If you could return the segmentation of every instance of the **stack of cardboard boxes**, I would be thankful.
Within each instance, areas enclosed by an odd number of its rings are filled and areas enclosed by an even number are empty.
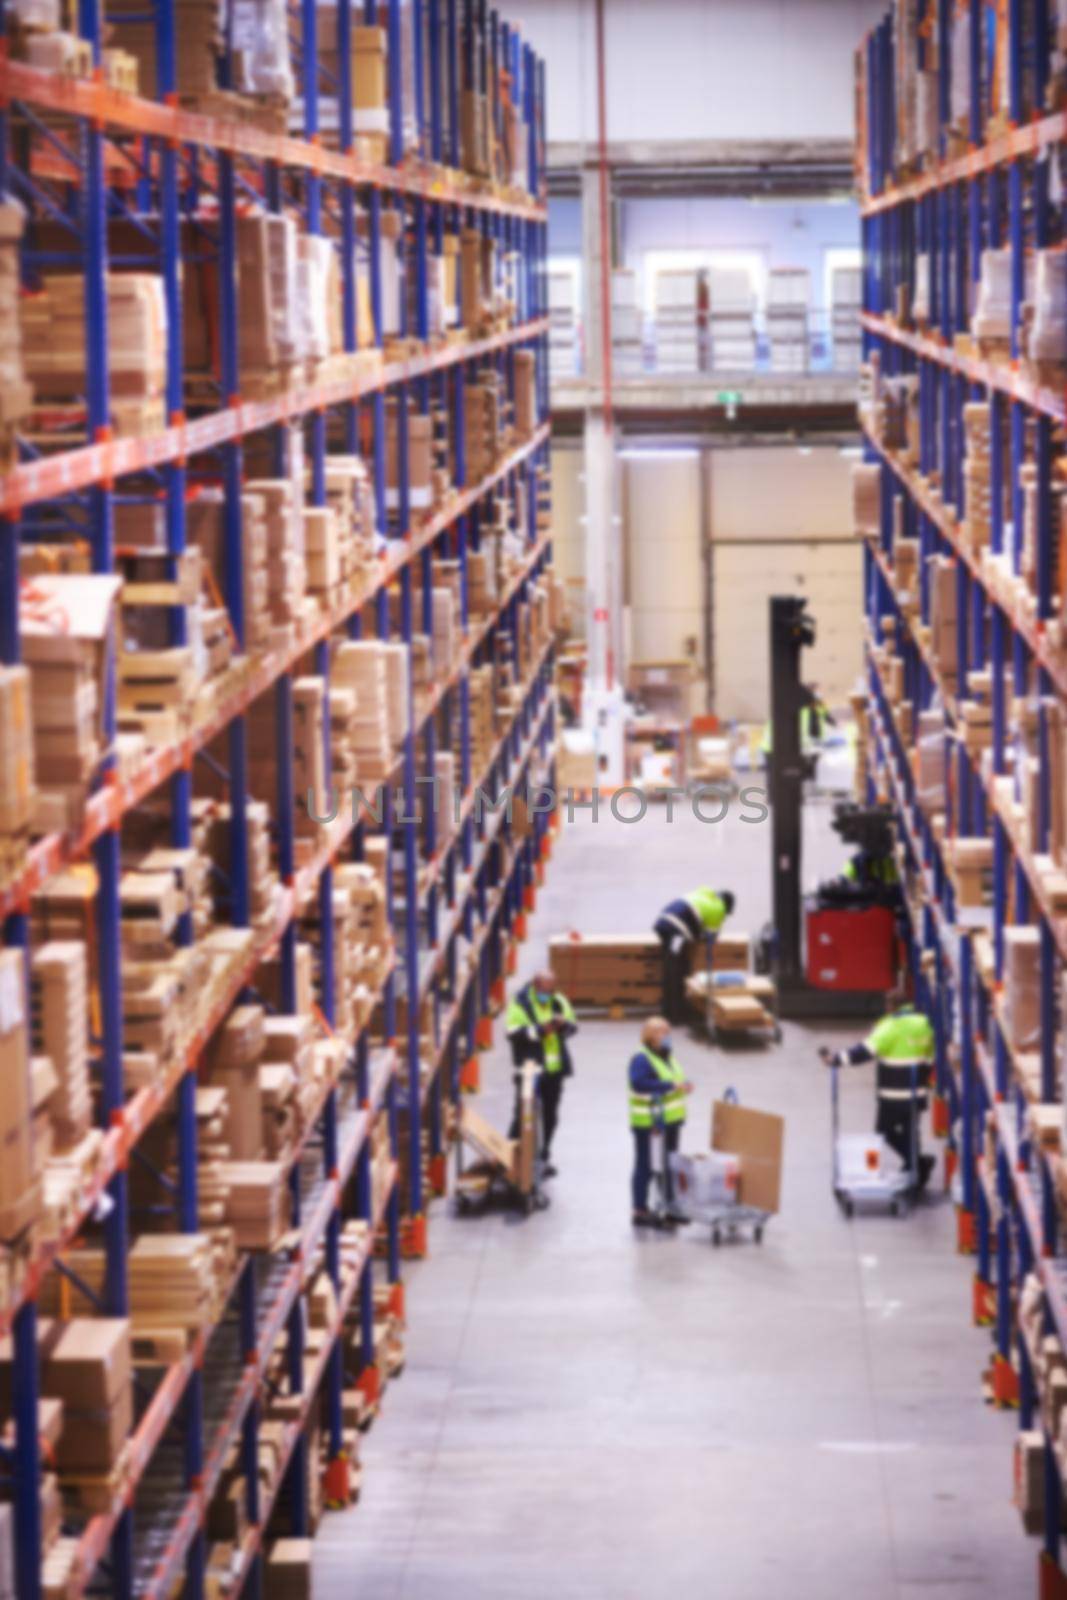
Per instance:
[[[964,473],[964,509],[966,534],[972,549],[978,551],[989,546],[991,534],[991,515],[990,408],[988,404],[972,402],[963,407],[965,442]]]
[[[1036,1049],[1040,1038],[1040,934],[1038,928],[1030,925],[1013,925],[1003,929],[1004,948],[1003,991],[1001,1018],[1007,1040],[1014,1053],[1027,1053]]]
[[[331,693],[334,685],[351,692],[355,701],[355,763],[358,783],[365,789],[388,778],[395,760],[391,715],[390,674],[395,681],[397,669],[389,665],[390,651],[401,650],[406,658],[406,646],[388,646],[377,640],[344,641],[336,650],[331,666]]]
[[[87,946],[80,941],[48,941],[34,952],[31,963],[32,981],[33,1045],[35,1055],[48,1057],[55,1074],[55,1087],[48,1099],[47,1112],[55,1148],[64,1149],[79,1142],[89,1130],[92,1108],[88,1061],[89,1007]]]
[[[291,475],[274,479],[253,479],[246,486],[246,492],[261,500],[267,555],[268,601],[272,623],[271,644],[288,646],[292,641],[295,626],[303,616],[307,578],[304,531],[304,508],[298,475]]]
[[[176,89],[182,98],[198,98],[213,93],[217,80],[217,63],[224,50],[225,26],[221,0],[176,0],[176,25],[174,31]],[[108,16],[110,38],[136,60],[139,80],[145,94],[154,95],[158,83],[157,30],[153,20],[146,16],[137,0],[119,0]]]
[[[23,659],[30,672],[30,698],[37,791],[34,824],[42,832],[75,827],[80,819],[88,787],[104,748],[101,741],[104,670],[107,654],[113,646],[114,604],[120,585],[119,579],[102,576],[41,575],[21,598],[20,633]]]
[[[657,1010],[662,996],[662,947],[657,937],[652,933],[643,935],[613,935],[553,938],[549,946],[549,960],[559,986],[575,1007],[629,1006]],[[720,934],[714,946],[713,972],[748,973],[750,966],[750,942],[747,934]],[[695,942],[690,951],[692,971],[697,973],[704,964],[703,946]]]
[[[109,273],[106,278],[110,424],[117,434],[141,434],[160,430],[165,424],[164,392],[166,377],[167,320],[162,278],[151,273]],[[26,373],[38,404],[65,402],[79,404],[87,391],[85,299],[85,280],[77,274],[45,276],[41,290],[20,301],[22,334]]]
[[[332,904],[334,1025],[340,1036],[350,1038],[369,1020],[388,957],[388,931],[386,926],[384,887],[377,869],[373,864],[348,862],[335,868]],[[314,971],[320,1000],[323,988],[320,907],[316,904],[307,914],[301,924],[313,953]]]
[[[28,1019],[26,1012],[26,979],[24,958],[20,949],[0,950],[0,1075],[5,1089],[0,1101],[0,1241],[13,1241],[37,1220],[43,1195],[32,1111],[33,1099]]]
[[[0,470],[6,470],[17,462],[16,432],[32,406],[32,390],[26,378],[20,317],[20,279],[19,252],[25,221],[24,211],[17,201],[9,199],[0,205]]]
[[[950,689],[955,688],[958,666],[957,645],[958,641],[956,562],[951,557],[933,556],[929,564],[930,600],[930,645],[944,684]]]
[[[549,960],[558,986],[575,1007],[588,1008],[627,1006],[657,1009],[662,995],[662,948],[655,935],[627,935],[619,934],[576,938],[556,937],[549,942]]]
[[[41,1399],[56,1402],[61,1423],[57,1428],[53,1456],[60,1483],[86,1509],[101,1509],[100,1496],[109,1504],[133,1424],[132,1354],[129,1321],[125,1318],[75,1317],[65,1321],[42,1318],[37,1325]],[[6,1337],[0,1344],[0,1407],[10,1416],[15,1379],[13,1343]]]
[[[0,884],[9,882],[24,861],[35,812],[34,747],[31,700],[31,679],[26,666],[0,667]]]
[[[407,454],[406,463],[407,507],[413,519],[430,511],[434,503],[433,464],[433,425],[431,415],[407,411]],[[394,514],[401,509],[399,427],[399,415],[396,400],[389,400],[386,410],[386,507]],[[475,480],[478,475],[472,464],[468,474]]]
[[[881,501],[881,468],[877,464],[864,463],[854,465],[851,472],[853,519],[854,530],[860,537],[877,537],[880,529]]]
[[[477,780],[485,771],[495,744],[495,687],[493,666],[488,663],[470,670],[469,683],[470,756],[472,779]],[[457,732],[454,752],[458,768],[460,762],[459,737]]]
[[[476,482],[491,475],[498,461],[502,447],[503,389],[501,376],[495,372],[485,371],[465,387],[465,419],[468,481]]]
[[[241,496],[242,558],[242,602],[245,645],[248,652],[259,652],[267,647],[271,627],[269,559],[265,500],[262,496],[246,489]],[[223,491],[206,485],[197,489],[186,507],[187,540],[191,548],[198,549],[216,591],[223,596],[228,595]],[[160,545],[166,544],[161,527]]]

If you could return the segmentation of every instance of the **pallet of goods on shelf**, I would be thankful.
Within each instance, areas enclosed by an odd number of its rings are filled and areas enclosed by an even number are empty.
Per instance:
[[[710,271],[708,283],[708,312],[707,316],[709,364],[712,372],[752,372],[756,364],[755,299],[749,274],[746,270],[717,268]]]
[[[809,359],[811,284],[809,270],[801,268],[774,268],[767,275],[766,322],[770,353],[771,372],[781,374],[806,373]],[[714,333],[714,307],[712,328]]]
[[[705,272],[693,269],[659,270],[655,277],[654,332],[657,371],[664,375],[693,376],[705,368],[705,343],[700,321],[706,316],[708,291]]]

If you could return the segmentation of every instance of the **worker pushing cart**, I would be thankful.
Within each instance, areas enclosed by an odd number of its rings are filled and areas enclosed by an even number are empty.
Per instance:
[[[919,1193],[926,1187],[935,1165],[934,1157],[921,1153],[921,1117],[928,1103],[928,1091],[935,1050],[935,1033],[929,1018],[911,1004],[904,1004],[886,1014],[863,1042],[835,1052],[823,1046],[819,1057],[834,1070],[832,1090],[835,1173],[835,1191],[848,1210],[855,1199],[883,1200],[895,1209],[898,1199],[910,1192]],[[877,1135],[898,1157],[901,1164],[898,1172],[887,1171],[880,1151],[876,1161],[851,1159],[860,1155],[859,1144],[840,1136],[837,1068],[876,1061]]]

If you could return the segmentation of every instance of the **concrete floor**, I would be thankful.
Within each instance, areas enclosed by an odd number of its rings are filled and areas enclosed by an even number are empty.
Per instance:
[[[830,1197],[829,1086],[814,1049],[827,1034],[787,1023],[782,1045],[721,1052],[683,1037],[680,1052],[696,1084],[686,1143],[704,1147],[713,1096],[731,1083],[745,1102],[787,1117],[783,1207],[760,1248],[747,1244],[712,1250],[705,1230],[635,1238],[629,1220],[625,1066],[635,1042],[633,1023],[586,1023],[564,1104],[551,1211],[526,1220],[504,1215],[457,1219],[442,1202],[432,1212],[429,1259],[408,1272],[408,1363],[364,1446],[364,1492],[357,1508],[327,1517],[315,1545],[317,1600],[654,1600],[671,1593],[749,1600],[787,1593],[791,1600],[999,1600],[1036,1594],[1036,1550],[1010,1506],[1013,1418],[983,1408],[978,1384],[989,1341],[969,1325],[970,1265],[953,1254],[954,1215],[940,1194],[909,1219],[843,1220]],[[646,927],[669,895],[703,881],[738,893],[737,925],[756,930],[769,914],[768,828],[732,820],[716,828],[660,810],[635,827],[586,820],[564,829],[524,952],[523,975],[540,961],[546,936],[577,926],[591,932]],[[483,1066],[483,1108],[502,1122],[509,1096],[507,1061],[499,1043]],[[809,826],[810,881],[844,856],[821,816]],[[854,1071],[846,1084],[845,1119],[865,1127],[873,1108],[870,1072]]]

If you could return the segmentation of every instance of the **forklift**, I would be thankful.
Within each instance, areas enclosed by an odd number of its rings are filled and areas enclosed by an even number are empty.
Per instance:
[[[766,772],[772,831],[773,922],[764,939],[764,958],[776,977],[780,1014],[786,1017],[861,1018],[879,1014],[896,977],[898,963],[896,902],[900,890],[886,881],[875,863],[893,860],[893,822],[888,808],[844,804],[837,807],[833,826],[843,841],[855,846],[854,872],[828,882],[806,903],[802,894],[802,809],[805,778],[811,771],[802,749],[802,718],[812,707],[813,697],[801,677],[802,652],[816,643],[816,628],[805,598],[775,595],[770,601],[771,743]]]

